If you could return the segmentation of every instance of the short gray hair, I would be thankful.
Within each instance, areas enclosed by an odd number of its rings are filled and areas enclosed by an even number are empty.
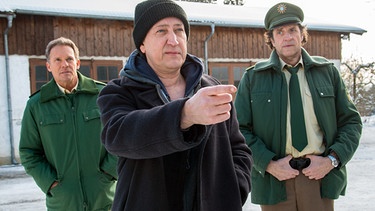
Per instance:
[[[45,52],[47,61],[49,61],[50,53],[52,48],[58,45],[63,45],[71,47],[73,49],[75,58],[78,60],[79,58],[79,50],[78,48],[73,41],[67,38],[63,37],[59,37],[59,38],[53,40],[49,42],[46,48],[46,50]]]

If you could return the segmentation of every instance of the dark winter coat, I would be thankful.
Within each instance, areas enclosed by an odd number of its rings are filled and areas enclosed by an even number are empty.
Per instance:
[[[266,169],[271,159],[277,160],[286,156],[286,122],[288,91],[286,79],[281,67],[277,53],[273,51],[269,60],[263,61],[248,69],[241,80],[237,94],[235,104],[238,114],[238,119],[241,131],[245,137],[253,153],[254,163],[252,173],[252,189],[251,198],[253,203],[260,204],[276,204],[286,199],[285,181],[280,181],[267,172]],[[311,56],[302,48],[302,55],[306,77],[312,97],[316,118],[324,136],[323,142],[327,148],[322,156],[327,156],[330,150],[335,151],[340,159],[341,165],[331,171],[322,179],[321,194],[323,198],[337,199],[340,194],[344,195],[347,183],[346,165],[352,157],[359,144],[362,128],[361,118],[353,103],[348,96],[343,82],[338,71],[335,66],[323,57]]]
[[[107,210],[111,208],[115,189],[117,175],[116,168],[117,158],[106,151],[100,140],[101,125],[99,108],[96,103],[98,92],[106,85],[79,74],[78,88],[74,94],[67,94],[62,93],[53,79],[42,87],[40,91],[31,96],[27,103],[23,116],[19,149],[21,161],[27,173],[33,177],[36,183],[46,195],[46,203],[48,210],[59,210],[63,211],[72,210]],[[54,181],[59,181],[58,185],[49,191],[50,187]]]
[[[119,156],[118,170],[119,179],[116,191],[113,210],[140,211],[148,210],[173,211],[184,210],[221,211],[240,211],[247,198],[250,188],[251,153],[244,139],[239,130],[234,108],[230,119],[221,123],[207,126],[201,125],[194,125],[187,131],[181,131],[180,126],[181,111],[189,96],[193,95],[199,88],[219,84],[216,80],[206,75],[202,76],[203,66],[199,59],[189,55],[181,70],[186,82],[186,98],[170,101],[165,88],[150,66],[146,62],[144,56],[135,51],[131,56],[122,73],[123,77],[112,81],[102,90],[98,99],[98,104],[102,113],[102,120],[104,127],[102,134],[102,140],[109,152]]]

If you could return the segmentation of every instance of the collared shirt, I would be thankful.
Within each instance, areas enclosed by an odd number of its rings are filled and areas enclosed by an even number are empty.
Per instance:
[[[305,71],[303,63],[302,56],[300,60],[296,65],[300,64],[300,68],[297,74],[299,81],[301,92],[302,104],[303,104],[305,120],[306,128],[306,132],[308,141],[308,145],[300,152],[292,146],[291,134],[290,113],[289,92],[288,95],[287,115],[286,136],[286,155],[290,154],[294,157],[301,157],[308,154],[312,154],[319,155],[323,153],[325,149],[323,142],[323,133],[318,123],[314,110],[312,98],[305,74]],[[281,58],[280,61],[283,68],[284,73],[289,87],[289,83],[291,75],[285,67],[290,65],[286,64]]]
[[[77,89],[78,85],[78,79],[77,82],[75,86],[72,90],[68,90],[64,88],[57,83],[56,83],[60,91],[65,94],[71,94],[72,93]]]

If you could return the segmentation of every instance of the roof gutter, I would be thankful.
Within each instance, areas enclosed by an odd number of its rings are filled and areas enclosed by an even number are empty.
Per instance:
[[[8,35],[9,31],[12,26],[13,19],[16,15],[12,13],[10,14],[0,14],[0,17],[7,18],[8,22],[8,23],[7,27],[4,32],[4,41],[5,59],[6,81],[7,100],[8,114],[9,132],[9,136],[11,155],[11,160],[12,164],[18,164],[18,163],[15,158],[14,140],[13,129],[12,105],[11,97],[10,82],[9,58],[8,43]]]

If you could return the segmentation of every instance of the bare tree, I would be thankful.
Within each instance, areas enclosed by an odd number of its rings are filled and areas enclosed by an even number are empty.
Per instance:
[[[357,107],[362,116],[366,116],[375,114],[375,75],[374,62],[370,63],[363,63],[362,60],[351,58],[346,61],[342,63],[341,70],[342,70],[341,74],[347,87],[350,96]]]

